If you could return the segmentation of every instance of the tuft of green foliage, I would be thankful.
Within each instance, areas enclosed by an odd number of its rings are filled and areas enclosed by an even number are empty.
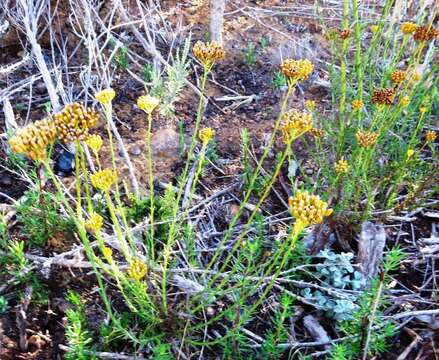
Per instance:
[[[244,63],[247,65],[252,67],[253,66],[256,64],[256,56],[257,58],[256,52],[256,48],[253,42],[249,42],[244,50],[243,57]]]
[[[65,358],[67,360],[91,360],[98,359],[94,356],[89,355],[88,351],[90,351],[90,345],[92,342],[91,334],[87,329],[87,320],[85,314],[85,306],[80,296],[76,293],[70,290],[67,292],[67,299],[73,307],[66,310],[67,321],[66,330],[66,336],[70,350],[66,353]]]
[[[53,194],[45,192],[40,192],[36,190],[30,190],[25,193],[24,200],[17,207],[17,219],[20,225],[21,234],[27,238],[29,244],[33,246],[40,246],[45,244],[49,239],[62,233],[71,232],[73,227],[72,221],[63,217],[60,213],[59,202]]]

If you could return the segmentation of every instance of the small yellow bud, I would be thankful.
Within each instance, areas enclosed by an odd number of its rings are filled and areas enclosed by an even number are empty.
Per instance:
[[[85,225],[86,229],[90,231],[95,233],[99,232],[102,228],[103,224],[103,218],[99,214],[95,212],[91,212],[88,220],[86,220]]]
[[[112,249],[106,246],[104,246],[102,250],[102,253],[105,258],[108,262],[111,262],[112,260],[112,256],[113,252]]]
[[[370,31],[373,33],[375,33],[379,30],[379,26],[377,25],[371,25],[370,27]]]
[[[421,106],[419,109],[420,113],[423,114],[429,109],[425,106]]]
[[[401,24],[400,29],[403,34],[408,35],[416,31],[417,27],[417,25],[412,22],[405,22]]]
[[[209,127],[208,127],[201,129],[199,132],[199,137],[203,144],[206,145],[215,135],[215,130]]]
[[[105,169],[92,174],[90,177],[91,183],[94,188],[102,190],[106,192],[110,190],[111,186],[117,181],[117,173],[111,169]]]
[[[311,100],[307,100],[306,102],[305,100],[305,108],[309,111],[311,112],[315,110],[315,105],[316,107],[315,101]]]
[[[103,105],[107,105],[111,103],[111,102],[115,97],[116,93],[115,92],[112,88],[110,88],[102,90],[94,95],[97,101]]]
[[[159,105],[160,101],[158,98],[148,95],[143,95],[138,98],[137,103],[138,107],[142,110],[146,112],[147,114],[151,114],[158,105]]]
[[[409,96],[404,96],[401,100],[400,102],[403,107],[405,107],[409,105],[410,101],[410,100]]]
[[[101,136],[96,134],[92,135],[90,135],[85,141],[86,145],[90,148],[91,148],[93,152],[98,153],[102,147],[103,143],[103,140]]]
[[[415,151],[412,149],[408,149],[406,155],[407,155],[407,159],[409,159],[414,155]]]
[[[336,162],[334,168],[335,166],[335,170],[338,174],[347,173],[349,170],[349,166],[347,161],[343,158],[340,159],[340,160]]]
[[[146,264],[141,261],[138,257],[135,257],[130,264],[129,269],[128,267],[127,275],[131,278],[135,280],[140,280],[145,276],[147,272],[147,268]]]
[[[356,99],[352,101],[351,105],[353,110],[356,111],[362,109],[364,105],[363,101],[359,100],[360,99]]]
[[[436,140],[437,136],[436,132],[432,130],[428,130],[426,133],[425,137],[427,142],[434,142]]]

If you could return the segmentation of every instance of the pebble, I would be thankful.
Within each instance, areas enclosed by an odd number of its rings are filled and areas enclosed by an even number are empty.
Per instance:
[[[314,170],[310,168],[306,168],[308,169],[305,169],[305,173],[308,175],[312,175],[314,172]]]
[[[165,128],[159,130],[153,134],[151,144],[154,157],[161,158],[172,159],[176,159],[180,157],[179,148],[179,134],[174,130],[170,128]]]
[[[142,150],[140,146],[136,145],[132,146],[129,150],[129,153],[134,156],[138,156],[139,155],[142,153]]]

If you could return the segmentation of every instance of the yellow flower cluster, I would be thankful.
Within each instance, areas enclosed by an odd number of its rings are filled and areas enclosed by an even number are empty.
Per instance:
[[[395,90],[392,88],[375,88],[373,92],[372,97],[372,101],[374,104],[381,105],[390,105],[393,103],[395,96]]]
[[[407,35],[411,34],[416,31],[417,27],[417,26],[415,23],[411,22],[405,22],[401,24],[400,29],[403,34]]]
[[[47,158],[46,147],[55,140],[57,136],[57,131],[54,122],[49,119],[44,119],[28,125],[25,127],[18,129],[15,135],[9,139],[9,144],[13,152],[25,155],[31,159],[41,161]]]
[[[199,132],[199,137],[203,144],[206,145],[215,135],[215,130],[209,127],[208,127],[201,129]]]
[[[105,245],[102,249],[102,253],[107,261],[111,264],[113,252],[111,248],[106,246]]]
[[[78,140],[85,140],[89,135],[89,129],[96,126],[98,124],[99,118],[98,114],[93,110],[84,106],[82,103],[73,103],[68,105],[60,112],[54,115],[55,126],[58,132],[58,137],[66,143]]]
[[[363,131],[359,130],[356,134],[356,138],[359,146],[362,147],[366,148],[374,145],[376,142],[378,138],[378,134],[370,131]]]
[[[305,133],[309,131],[313,128],[313,119],[312,115],[308,113],[302,112],[296,109],[292,109],[283,115],[283,119],[284,123],[281,129],[283,136],[284,141],[287,143],[297,138]]]
[[[108,169],[101,170],[91,175],[90,178],[93,187],[95,188],[106,192],[110,190],[111,186],[117,181],[117,173],[111,169],[107,168]]]
[[[316,101],[310,100],[306,100],[305,103],[305,108],[309,111],[311,112],[315,110],[316,103],[314,102]]]
[[[196,57],[202,62],[205,67],[211,67],[215,61],[221,60],[225,55],[225,51],[219,43],[214,41],[205,43],[201,41],[197,41],[193,47],[193,52]]]
[[[301,80],[305,80],[309,77],[312,72],[314,68],[313,64],[307,59],[298,59],[300,60],[287,59],[281,64],[280,69],[283,74],[290,79],[299,81]]]
[[[131,262],[127,272],[127,275],[131,278],[135,280],[141,280],[147,273],[147,268],[146,264],[141,261],[138,257],[135,257]]]
[[[300,224],[304,227],[321,223],[324,217],[332,214],[333,210],[328,208],[328,204],[317,196],[313,195],[309,195],[308,192],[298,192],[294,197],[290,197],[288,201],[292,214]]]
[[[312,136],[317,139],[319,139],[325,136],[326,134],[325,130],[324,130],[320,128],[316,128],[314,127],[309,130],[309,131]]]
[[[428,130],[426,133],[425,137],[427,142],[434,142],[436,140],[437,136],[436,132],[432,130]]]
[[[137,103],[138,107],[142,110],[148,114],[151,114],[158,105],[159,105],[160,101],[158,98],[148,95],[143,95],[138,98]]]
[[[407,159],[409,159],[413,156],[415,152],[414,150],[409,148],[406,153]]]
[[[344,29],[338,29],[337,31],[340,38],[344,40],[350,37],[352,33],[352,30],[348,28]]]
[[[402,70],[395,70],[391,75],[391,79],[393,83],[398,84],[405,80],[406,76],[406,72]]]
[[[95,97],[97,101],[103,105],[108,105],[114,99],[116,94],[114,90],[111,88],[107,88],[109,89],[105,89],[95,94]]]
[[[103,140],[101,136],[97,134],[92,134],[94,135],[90,135],[85,141],[85,142],[88,147],[92,149],[92,150],[95,154],[99,153],[100,149],[101,149],[103,144]]]
[[[104,220],[103,220],[102,216],[95,212],[91,212],[88,220],[86,220],[85,225],[86,229],[90,231],[95,233],[99,232],[102,228]]]
[[[379,26],[375,24],[370,26],[370,31],[373,33],[375,33],[379,30]]]
[[[343,158],[342,158],[336,162],[334,166],[335,168],[336,173],[340,174],[347,173],[349,170],[349,166],[347,161]]]
[[[430,26],[420,26],[416,28],[416,29],[413,36],[413,39],[418,42],[431,41],[438,37],[439,35],[439,30],[434,28]]]
[[[356,99],[352,101],[351,105],[353,110],[356,111],[357,111],[363,108],[364,104],[363,101],[359,100],[360,99]]]
[[[400,102],[403,107],[405,107],[409,105],[410,101],[410,97],[409,96],[405,96],[401,98]]]

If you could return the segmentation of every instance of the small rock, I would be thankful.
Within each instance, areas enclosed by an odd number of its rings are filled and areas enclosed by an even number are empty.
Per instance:
[[[142,150],[140,146],[136,145],[132,146],[129,150],[129,153],[134,156],[138,156],[139,155],[142,153]]]
[[[306,168],[308,169],[305,169],[305,174],[310,175],[312,175],[314,172],[314,170],[310,168]]]
[[[166,129],[161,129],[154,133],[152,137],[152,143],[151,141],[153,156],[159,158],[177,158],[180,156],[179,149],[179,134],[174,130],[170,128],[164,128]]]

